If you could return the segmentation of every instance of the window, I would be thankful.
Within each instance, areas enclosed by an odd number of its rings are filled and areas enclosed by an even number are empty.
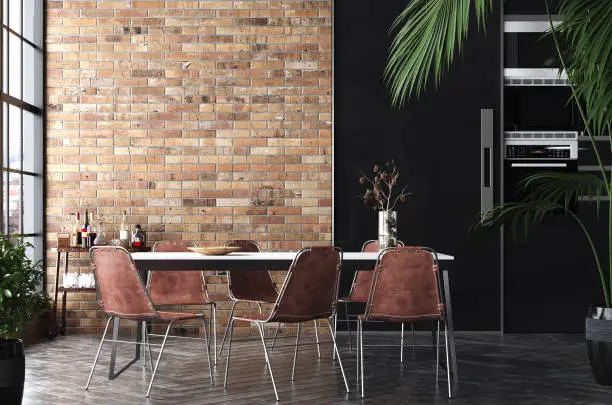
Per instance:
[[[2,195],[2,203],[0,207],[0,226],[2,233],[9,235],[22,234],[26,240],[34,245],[34,259],[40,259],[43,255],[43,211],[44,201],[43,190],[44,186],[43,145],[43,119],[44,9],[44,0],[1,0],[2,25],[0,45],[2,54],[2,62],[0,72],[2,78],[1,91],[2,105],[0,117],[0,125],[2,129],[2,138],[0,158],[2,162],[2,174],[0,180]]]

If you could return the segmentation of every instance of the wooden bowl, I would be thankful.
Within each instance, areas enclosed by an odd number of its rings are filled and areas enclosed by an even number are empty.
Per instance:
[[[239,251],[242,248],[238,247],[224,247],[189,247],[188,249],[195,252],[205,255],[226,255],[230,253]]]

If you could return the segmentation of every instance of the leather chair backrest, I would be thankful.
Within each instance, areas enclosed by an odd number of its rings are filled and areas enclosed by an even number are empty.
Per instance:
[[[374,273],[373,271],[357,271],[351,287],[350,298],[355,301],[359,301],[366,302],[368,298]],[[371,240],[364,243],[362,247],[362,252],[379,252],[379,240]],[[404,246],[403,242],[398,241],[398,246]]]
[[[236,271],[228,273],[229,292],[232,298],[236,300],[257,301],[270,301],[271,297],[273,302],[278,294],[276,285],[269,271],[265,270],[247,270],[243,271]],[[253,252],[251,253],[262,252],[259,246],[256,242],[249,240],[233,240],[226,243],[227,247],[238,247],[242,249],[238,252]]]
[[[338,286],[342,262],[342,253],[340,249],[333,247],[314,247],[303,249],[298,253],[288,273],[270,319],[285,322],[303,322],[315,319],[329,318],[335,313],[338,294]]]
[[[118,247],[95,247],[90,250],[90,257],[96,280],[97,297],[101,307],[108,315],[135,320],[151,319],[157,317],[156,311],[147,294],[143,283],[129,253],[125,249]]]
[[[151,271],[150,274],[147,288],[153,302],[157,305],[197,305],[208,301],[202,273],[198,271],[169,271]],[[153,248],[153,252],[189,252],[189,247],[196,247],[195,242],[180,240],[170,240],[156,243]]]
[[[440,288],[438,274],[438,266],[435,255],[432,251],[416,247],[398,247],[381,252],[374,274],[374,279],[366,308],[365,319],[392,322],[406,322],[420,320],[441,320],[445,311],[441,301]]]

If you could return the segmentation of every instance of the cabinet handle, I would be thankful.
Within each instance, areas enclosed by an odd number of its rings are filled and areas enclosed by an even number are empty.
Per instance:
[[[481,211],[493,208],[494,198],[494,161],[493,157],[494,141],[494,113],[493,109],[480,109],[481,119]]]

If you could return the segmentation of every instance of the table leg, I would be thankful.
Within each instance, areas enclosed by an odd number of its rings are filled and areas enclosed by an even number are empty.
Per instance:
[[[67,326],[66,315],[67,296],[67,292],[63,290],[62,305],[62,327],[61,331],[62,335],[65,335]],[[65,252],[64,263],[64,276],[67,274],[68,270],[69,252]]]
[[[57,253],[56,264],[55,285],[54,300],[53,309],[54,323],[54,327],[56,328],[58,327],[57,322],[58,296],[59,290],[59,279],[61,260],[61,253],[58,249]]]
[[[457,366],[456,349],[455,350],[454,328],[450,293],[450,288],[448,271],[445,270],[442,272],[443,278],[444,298],[445,302],[447,319],[449,346],[451,365],[451,371],[453,378],[453,391],[455,391],[459,378]]]
[[[109,380],[114,379],[115,375],[114,375],[116,355],[117,351],[117,344],[119,328],[120,319],[118,317],[114,317],[113,324],[113,341],[111,344],[111,355],[109,367]]]
[[[141,344],[140,344],[143,340],[143,329],[140,322],[137,322],[136,332],[136,351],[135,358],[137,361],[140,357],[141,351]],[[146,321],[142,322],[144,323],[145,327],[147,327],[147,323]]]

